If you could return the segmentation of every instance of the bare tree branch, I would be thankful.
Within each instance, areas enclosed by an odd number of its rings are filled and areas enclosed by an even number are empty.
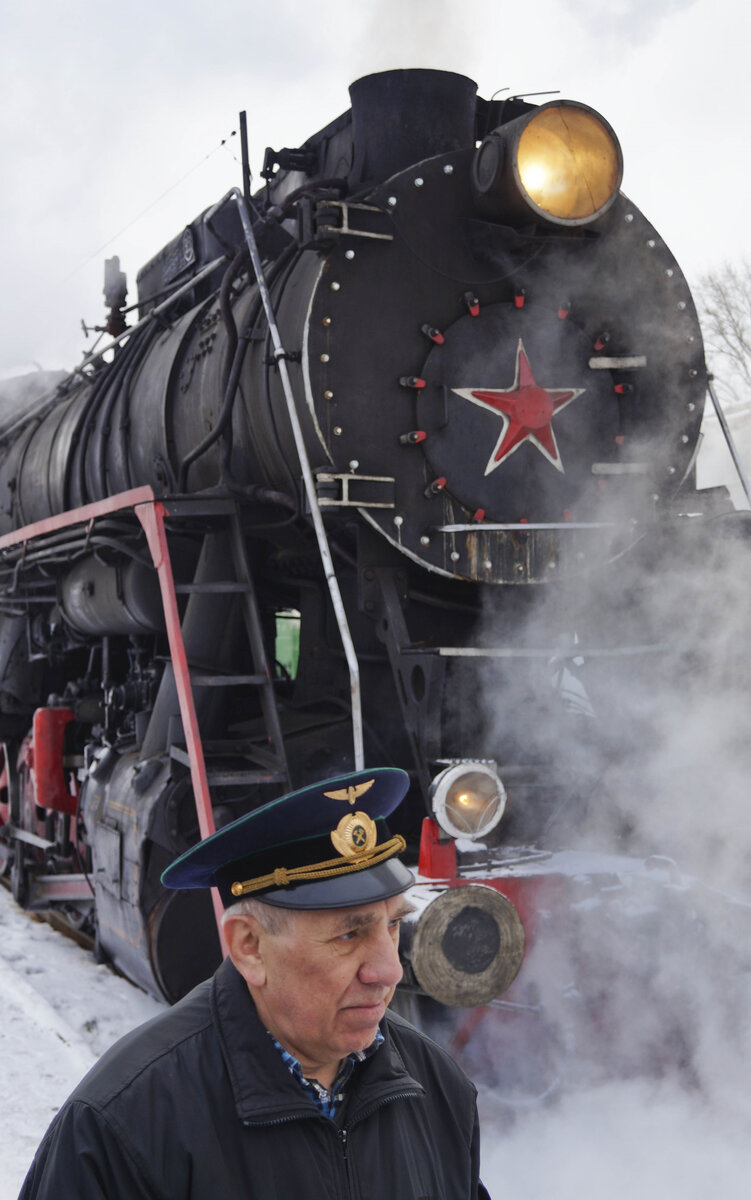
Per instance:
[[[719,269],[706,274],[700,279],[698,307],[704,333],[707,358],[721,388],[729,398],[737,403],[751,400],[751,262],[742,259],[738,265],[726,264]]]

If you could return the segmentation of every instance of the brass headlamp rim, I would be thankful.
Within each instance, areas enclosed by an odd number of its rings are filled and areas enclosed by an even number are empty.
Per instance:
[[[476,151],[471,168],[472,190],[478,207],[489,216],[515,221],[539,219],[558,228],[574,228],[592,224],[608,211],[618,196],[623,176],[623,157],[619,139],[607,119],[595,109],[579,101],[557,99],[530,108],[526,113],[489,132]],[[585,114],[599,124],[609,143],[613,157],[614,179],[608,197],[592,212],[577,216],[559,215],[535,201],[523,179],[519,164],[519,148],[523,137],[535,122],[541,122],[546,112],[561,112],[566,109]]]

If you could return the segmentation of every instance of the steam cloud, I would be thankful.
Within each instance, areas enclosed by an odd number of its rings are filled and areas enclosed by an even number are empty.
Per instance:
[[[683,1200],[745,1196],[751,1155],[751,922],[748,800],[751,771],[748,696],[751,576],[750,519],[742,514],[692,524],[677,519],[664,537],[647,536],[610,571],[594,569],[536,600],[524,625],[513,633],[519,645],[568,646],[568,656],[557,661],[537,659],[501,673],[483,695],[489,741],[546,763],[558,788],[518,793],[517,833],[554,851],[594,853],[598,878],[587,886],[583,869],[571,909],[549,914],[546,940],[525,966],[542,1002],[542,1017],[491,1019],[465,1050],[467,1066],[481,1075],[495,1061],[498,1075],[483,1092],[484,1175],[492,1195],[578,1197],[679,1197]],[[585,650],[614,644],[655,646],[649,654],[589,658]],[[488,611],[484,639],[508,642],[510,628]],[[643,870],[622,870],[607,855],[630,856]],[[512,786],[508,820],[514,822]]]

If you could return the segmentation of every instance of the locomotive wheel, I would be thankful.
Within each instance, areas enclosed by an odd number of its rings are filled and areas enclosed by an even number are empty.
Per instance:
[[[28,882],[27,869],[24,859],[24,850],[23,843],[15,840],[11,853],[11,865],[10,874],[12,895],[19,906],[24,907],[28,896]]]

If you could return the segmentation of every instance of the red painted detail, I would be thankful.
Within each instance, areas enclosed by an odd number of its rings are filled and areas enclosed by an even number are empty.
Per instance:
[[[457,870],[456,846],[453,838],[441,842],[439,826],[432,818],[425,817],[422,824],[418,864],[418,872],[422,877],[434,879],[455,879]]]
[[[27,763],[31,772],[36,804],[42,808],[72,815],[77,812],[77,797],[69,791],[66,782],[64,766],[64,749],[65,729],[74,718],[73,711],[62,707],[54,708],[38,708],[33,715],[32,741],[27,752]]]
[[[494,470],[528,438],[552,464],[563,471],[552,421],[553,416],[579,396],[584,389],[579,388],[557,389],[543,388],[536,381],[521,338],[517,346],[514,382],[510,388],[496,389],[457,389],[461,395],[475,403],[495,410],[503,421],[503,428],[489,459],[485,475]]]
[[[566,509],[563,513],[563,517],[564,521],[568,522],[573,519],[573,515],[570,509]]]
[[[465,292],[464,297],[465,303],[469,312],[472,317],[478,317],[480,310],[480,306],[479,299],[471,292]]]
[[[481,508],[478,508],[473,515],[472,520],[473,522],[478,523],[484,521],[485,517],[485,510]]]
[[[446,477],[439,477],[429,483],[425,491],[425,495],[428,497],[436,495],[446,488],[447,481]]]
[[[0,549],[28,541],[39,536],[78,524],[84,523],[105,515],[146,502],[152,502],[156,499],[150,486],[143,486],[63,513],[52,516],[10,532],[0,537]]]
[[[567,302],[558,308],[557,315],[559,319],[563,320],[567,318],[569,314],[570,310],[570,306]]]
[[[514,304],[517,309],[523,308],[525,303],[525,293],[524,289],[519,289],[514,296]]]
[[[434,327],[428,324],[423,324],[421,327],[421,332],[437,345],[443,345],[445,342],[445,337],[441,331]]]
[[[594,349],[597,351],[603,350],[610,340],[610,333],[604,331],[599,334],[594,343]]]
[[[620,446],[624,445],[626,440],[625,435],[616,435],[615,439],[615,443]]]
[[[148,504],[137,505],[135,512],[145,532],[153,562],[157,570],[178,700],[191,768],[191,779],[198,822],[202,840],[211,835],[216,830],[208,784],[203,747],[199,729],[186,652],[182,635],[172,569],[163,518],[169,513],[163,503],[153,501]],[[212,898],[222,952],[226,957],[226,947],[221,926],[223,907],[217,888],[212,888]]]
[[[519,520],[519,524],[527,524],[528,522],[528,518],[524,517],[520,517]]]
[[[420,377],[414,376],[402,376],[399,381],[401,386],[412,389],[419,390],[426,388],[426,381]]]
[[[606,490],[607,486],[607,481],[603,479],[598,479],[597,484],[598,484],[598,488],[602,491]]]
[[[423,442],[426,438],[426,432],[423,430],[413,430],[399,436],[399,440],[401,444],[417,444]]]
[[[621,383],[614,385],[615,394],[621,395],[625,395],[633,391],[633,385],[626,383]]]

